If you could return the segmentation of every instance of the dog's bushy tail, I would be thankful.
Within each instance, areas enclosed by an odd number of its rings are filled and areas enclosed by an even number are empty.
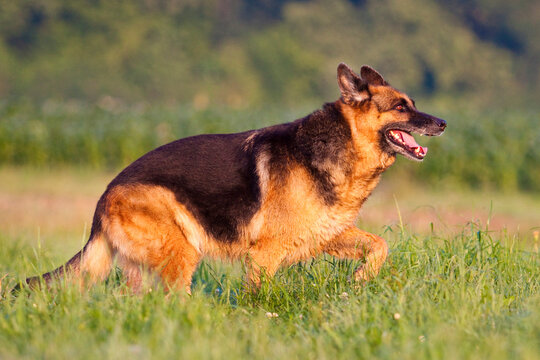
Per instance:
[[[82,285],[83,281],[87,279],[92,283],[102,280],[109,274],[112,264],[112,254],[108,243],[102,234],[91,234],[90,239],[81,251],[74,256],[65,264],[52,271],[39,276],[31,277],[25,280],[26,284],[32,289],[38,288],[43,285],[48,286],[52,281],[65,278],[73,279]],[[20,290],[20,285],[13,289],[15,291]]]

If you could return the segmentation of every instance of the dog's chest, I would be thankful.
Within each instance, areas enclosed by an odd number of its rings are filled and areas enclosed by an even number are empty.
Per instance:
[[[268,194],[267,201],[260,214],[261,225],[260,230],[256,235],[260,237],[269,236],[278,240],[285,250],[289,261],[295,261],[309,257],[319,253],[326,243],[338,236],[346,229],[353,226],[358,215],[363,200],[359,200],[352,192],[353,188],[344,189],[335,204],[326,204],[308,178],[299,174],[292,179],[288,185]]]
[[[280,184],[276,182],[269,181],[264,194],[264,199],[261,207],[246,229],[246,233],[251,243],[267,242],[272,243],[277,242],[286,252],[288,261],[295,261],[309,257],[321,252],[326,243],[336,238],[345,230],[354,225],[362,205],[378,182],[380,172],[374,171],[369,171],[350,178],[335,187],[336,195],[336,201],[330,204],[321,196],[320,192],[309,173],[304,169],[300,167],[292,170],[286,181]]]

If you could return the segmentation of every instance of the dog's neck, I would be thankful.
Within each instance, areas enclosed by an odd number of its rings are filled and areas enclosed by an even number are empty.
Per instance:
[[[355,173],[359,176],[363,176],[363,174],[373,174],[374,171],[382,172],[392,165],[395,160],[395,154],[388,153],[381,145],[383,141],[381,133],[373,119],[378,117],[378,113],[375,107],[369,103],[365,104],[361,112],[354,110],[349,106],[340,101],[336,101],[336,105],[349,126],[351,134],[351,142],[353,150]]]
[[[339,101],[334,103],[325,104],[323,108],[296,122],[295,138],[293,155],[298,162],[307,168],[329,205],[339,203],[358,208],[364,202],[378,182],[380,175],[395,161],[395,156],[387,153],[381,148],[380,134],[368,126],[375,115],[367,109],[361,112],[365,119],[358,118],[358,108],[354,112]]]
[[[338,100],[336,104],[349,125],[351,130],[351,140],[352,150],[350,153],[352,167],[351,172],[343,185],[347,190],[343,192],[350,200],[351,204],[360,207],[369,196],[378,183],[383,172],[387,169],[394,163],[396,156],[385,151],[381,146],[381,134],[373,124],[373,117],[377,116],[376,111],[368,104],[365,105],[362,112],[355,111],[349,106]]]

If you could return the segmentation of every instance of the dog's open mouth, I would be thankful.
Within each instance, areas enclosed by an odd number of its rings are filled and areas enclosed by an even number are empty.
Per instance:
[[[416,159],[421,160],[426,156],[428,149],[427,147],[423,147],[418,144],[410,133],[402,130],[391,129],[386,132],[387,138],[395,145],[401,149],[405,151],[406,154]]]

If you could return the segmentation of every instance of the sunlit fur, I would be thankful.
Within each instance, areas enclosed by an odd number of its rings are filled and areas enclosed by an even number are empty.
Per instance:
[[[145,271],[159,275],[167,287],[190,289],[192,274],[204,256],[245,261],[248,266],[248,284],[259,285],[261,272],[271,277],[282,264],[290,264],[325,253],[342,258],[362,259],[364,263],[353,273],[356,280],[367,281],[378,273],[386,258],[388,250],[385,239],[354,227],[360,208],[376,186],[382,173],[395,162],[396,154],[385,140],[382,129],[396,122],[405,124],[415,116],[392,111],[393,102],[402,98],[415,110],[414,104],[406,95],[389,86],[378,73],[368,67],[361,68],[362,79],[342,63],[338,69],[338,81],[342,94],[340,99],[295,122],[238,134],[202,136],[179,140],[150,152],[125,169],[112,181],[98,203],[89,240],[85,248],[64,266],[42,277],[46,280],[68,273],[93,282],[103,279],[108,273],[115,257],[125,276],[129,285],[138,292]],[[30,278],[27,282],[35,284],[39,278]]]

